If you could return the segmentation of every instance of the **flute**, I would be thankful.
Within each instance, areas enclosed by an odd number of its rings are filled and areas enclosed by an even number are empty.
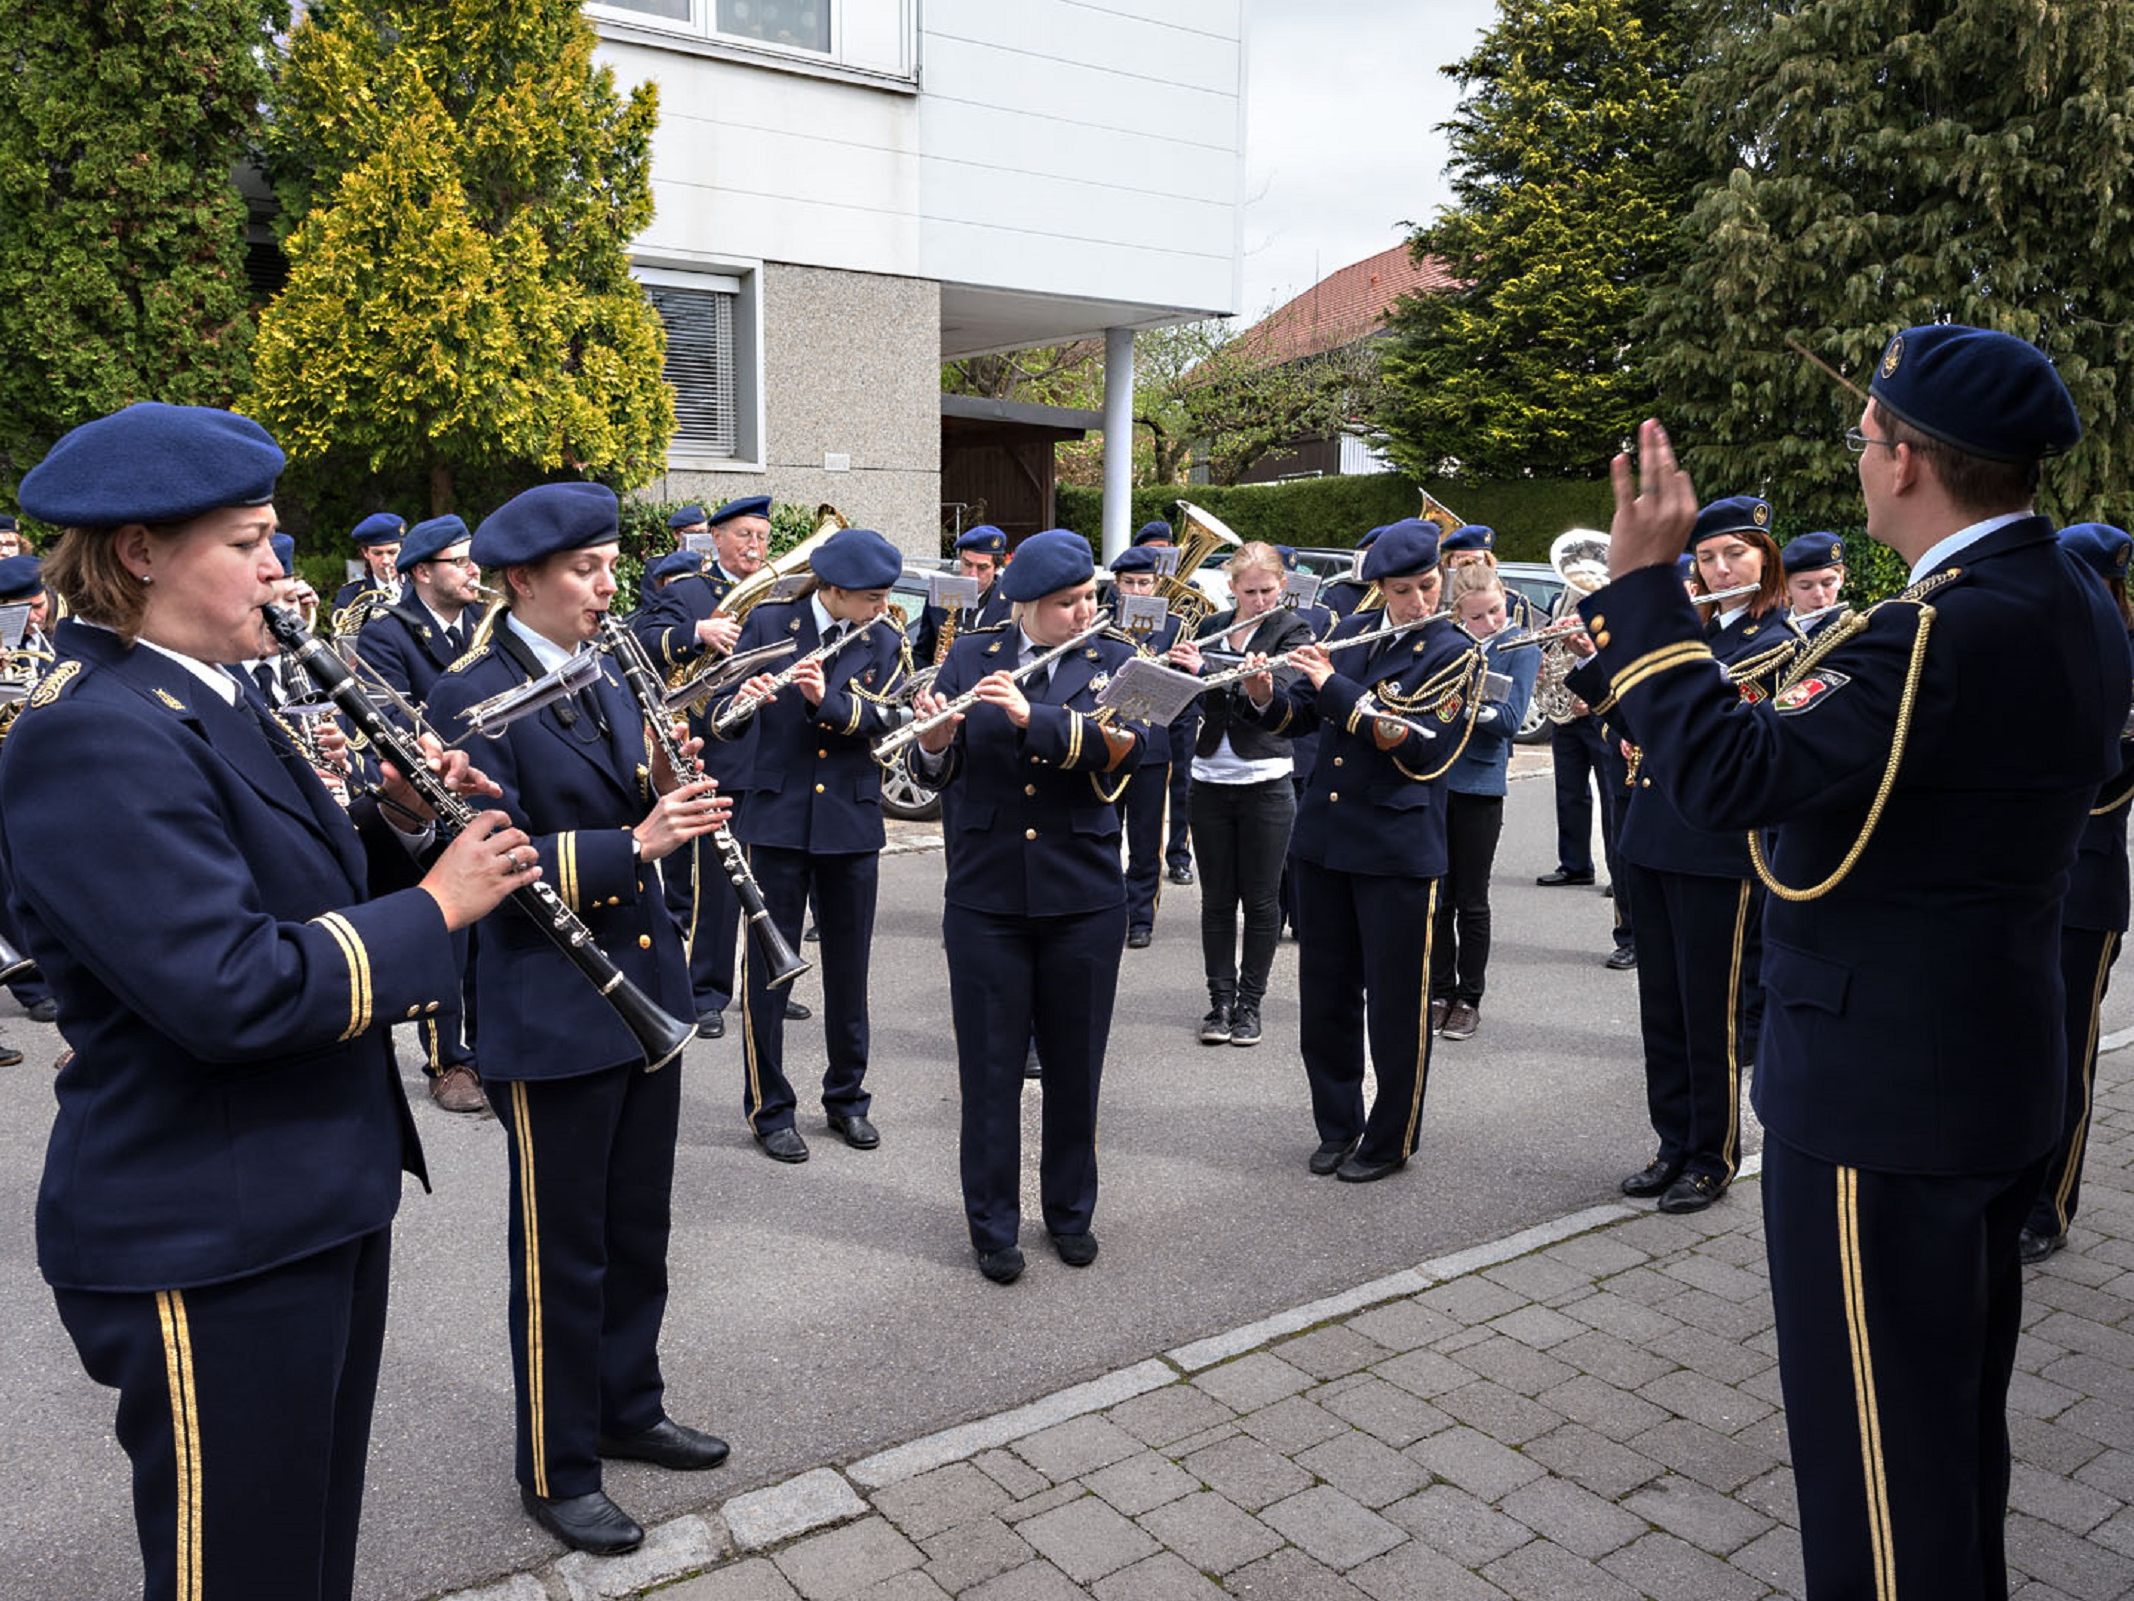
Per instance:
[[[967,711],[980,700],[978,690],[975,686],[931,714],[892,731],[874,746],[872,754],[877,762],[887,763],[897,758],[906,747],[925,734]],[[1017,683],[1048,667],[1101,632],[1110,624],[1111,612],[1099,611],[1089,627],[1009,674],[1010,683]]]
[[[796,682],[800,669],[811,663],[826,665],[850,644],[869,632],[874,623],[870,620],[867,624],[854,624],[836,641],[822,646],[800,658],[777,674],[762,693],[754,696],[739,694],[711,721],[710,730],[714,737],[722,738],[749,720],[781,691]]]
[[[391,720],[370,700],[348,666],[291,611],[269,603],[261,607],[272,636],[383,757],[391,762],[436,813],[439,831],[461,831],[477,822],[478,808],[452,791],[431,768],[414,735]],[[510,899],[601,994],[639,1043],[649,1072],[678,1056],[695,1029],[666,1012],[620,970],[594,940],[590,930],[545,881],[536,880],[511,892]]]
[[[1448,614],[1435,613],[1410,623],[1390,624],[1343,639],[1328,641],[1309,641],[1277,655],[1256,666],[1243,665],[1205,676],[1201,681],[1202,691],[1226,686],[1262,672],[1289,665],[1296,652],[1317,647],[1328,654],[1354,646],[1373,643],[1410,632]]]

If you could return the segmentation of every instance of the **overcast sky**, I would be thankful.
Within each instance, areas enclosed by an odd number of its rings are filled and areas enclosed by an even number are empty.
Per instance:
[[[1402,242],[1402,219],[1426,220],[1447,197],[1442,174],[1447,144],[1436,128],[1457,104],[1458,87],[1436,69],[1464,55],[1495,15],[1495,0],[1246,0],[1248,49],[1247,164],[1242,311],[1248,321],[1340,267]]]

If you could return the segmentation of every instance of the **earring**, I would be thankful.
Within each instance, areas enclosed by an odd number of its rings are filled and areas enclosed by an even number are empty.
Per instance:
[[[140,582],[145,585],[153,583],[153,575],[144,573],[139,576]]]

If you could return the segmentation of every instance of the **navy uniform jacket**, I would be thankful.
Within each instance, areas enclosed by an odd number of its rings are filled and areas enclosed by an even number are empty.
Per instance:
[[[1124,634],[1108,631],[1056,662],[1049,687],[1027,679],[1021,687],[1032,708],[1028,728],[1018,730],[1001,709],[980,703],[971,708],[937,775],[930,778],[915,745],[907,756],[914,778],[932,788],[956,788],[951,818],[958,838],[947,854],[946,903],[1005,916],[1066,916],[1121,907],[1125,901],[1117,802],[1148,731],[1141,722],[1099,721],[1095,699],[1106,679],[1135,655]],[[995,671],[1015,669],[1021,635],[1015,625],[958,636],[934,683],[935,692],[952,700]]]
[[[885,617],[868,625],[868,638],[845,646],[826,667],[824,700],[811,709],[797,687],[788,686],[737,730],[731,743],[749,746],[741,780],[750,802],[735,815],[734,836],[743,843],[834,855],[878,852],[887,841],[881,812],[882,772],[871,756],[872,744],[906,719],[891,693],[905,672],[904,640],[893,621]],[[793,602],[760,604],[751,611],[736,647],[737,654],[789,637],[796,651],[780,665],[785,668],[820,646],[811,596]]]
[[[475,763],[501,786],[503,796],[484,804],[503,810],[532,837],[546,883],[580,916],[614,964],[668,1012],[693,1016],[681,938],[653,865],[634,860],[632,831],[654,805],[641,713],[606,660],[592,689],[513,722],[498,739],[473,742]],[[579,1076],[643,1059],[638,1043],[594,988],[517,908],[509,903],[483,922],[477,942],[476,988],[484,1079],[537,1081]],[[462,710],[533,677],[516,650],[526,649],[500,617],[489,641],[436,681],[428,707],[432,724],[448,739],[463,733]],[[605,734],[584,702],[596,696]]]
[[[1342,578],[1323,585],[1319,592],[1319,603],[1339,618],[1353,616],[1374,585],[1359,578]]]
[[[376,584],[368,573],[346,583],[336,590],[331,603],[329,615],[340,612],[366,592],[373,590],[398,597],[406,591],[404,583],[396,582],[390,585]]]
[[[0,848],[29,951],[51,983],[73,1059],[57,1078],[57,1107],[36,1214],[43,1275],[59,1288],[134,1292],[224,1282],[305,1257],[387,1226],[398,1208],[402,1169],[424,1175],[421,1151],[389,1050],[387,1025],[436,1012],[455,982],[451,940],[436,901],[415,886],[420,867],[366,801],[344,814],[294,753],[278,761],[241,701],[229,708],[176,660],[72,621],[58,630],[67,655],[18,718],[0,756]]]
[[[735,583],[714,560],[695,573],[678,577],[652,593],[628,623],[654,662],[664,671],[698,660],[706,648],[694,637],[697,623],[710,619],[719,603]]]
[[[1143,725],[1144,738],[1136,767],[1167,766],[1175,757],[1190,759],[1190,752],[1174,752],[1170,728],[1166,725]],[[1181,635],[1183,619],[1175,612],[1168,615],[1162,627],[1145,636],[1121,629],[1122,637],[1139,642],[1136,647],[1140,654],[1161,662]]]
[[[695,576],[694,572],[675,574],[663,581],[654,581],[650,572],[658,561],[664,560],[666,556],[655,556],[646,561],[639,575],[637,605],[640,611],[652,604],[655,598],[684,577]],[[701,568],[703,557],[697,557],[697,567]]]
[[[2134,797],[2134,739],[2121,739],[2119,769],[2095,797],[2078,842],[2077,854],[2062,912],[2063,926],[2094,931],[2126,932],[2130,923],[2128,836],[2129,803]]]
[[[1767,1001],[1753,1100],[1766,1128],[1802,1152],[1829,1163],[1922,1174],[2007,1172],[2049,1151],[2061,1133],[2060,900],[2097,787],[2117,770],[2134,669],[2124,628],[2094,576],[2058,547],[2051,522],[2033,516],[1993,531],[1903,593],[1868,610],[1821,659],[1805,658],[1775,696],[1750,704],[1721,680],[1671,567],[1635,571],[1580,603],[1612,687],[1650,753],[1694,752],[1691,762],[1662,762],[1663,778],[1689,822],[1714,831],[1777,826],[1772,870],[1784,886],[1815,891],[1855,848],[1888,766],[1901,716],[1909,712],[1902,759],[1868,845],[1837,885],[1808,899],[1768,898],[1762,976]],[[1926,636],[1919,689],[1907,708],[1903,690],[1922,631]]]
[[[1316,764],[1320,735],[1315,731],[1290,734],[1295,779],[1300,780],[1308,779]],[[1291,608],[1293,614],[1305,622],[1314,641],[1325,640],[1341,618],[1328,604],[1316,603],[1312,605]]]
[[[426,703],[435,681],[463,653],[450,636],[444,632],[411,592],[399,602],[368,620],[358,634],[356,653],[409,701],[420,708]],[[471,611],[463,616],[463,621],[479,615]]]
[[[1384,625],[1384,616],[1375,611],[1343,620],[1329,639],[1336,670],[1317,691],[1303,675],[1286,686],[1277,683],[1274,699],[1253,718],[1278,735],[1322,730],[1319,756],[1299,809],[1291,850],[1303,860],[1350,874],[1431,878],[1442,875],[1447,866],[1443,782],[1470,734],[1477,714],[1481,653],[1442,613],[1404,636],[1348,651],[1338,650],[1340,640]],[[1382,728],[1359,703],[1369,689],[1380,705],[1436,729],[1434,740]]]
[[[1704,761],[1703,753],[1660,753],[1656,766],[1651,752],[1641,751],[1616,844],[1621,858],[1646,869],[1741,880],[1752,873],[1745,832],[1699,829],[1683,817],[1667,781],[1670,764]],[[1791,645],[1788,660],[1798,652],[1799,636],[1779,610],[1760,618],[1744,616],[1727,628],[1719,628],[1716,619],[1699,627],[1713,655],[1724,667],[1762,657]],[[1580,664],[1566,678],[1567,687],[1596,707],[1608,698],[1608,674],[1596,657]],[[1618,733],[1637,744],[1638,734],[1630,715],[1619,706],[1610,712],[1611,737]],[[1753,685],[1739,688],[1744,699],[1768,694],[1778,673],[1758,670]]]
[[[929,604],[923,607],[913,639],[913,660],[919,668],[933,665],[940,631],[948,615],[945,608]],[[1011,620],[1013,603],[1004,598],[997,576],[982,595],[968,630],[973,632],[998,626]]]

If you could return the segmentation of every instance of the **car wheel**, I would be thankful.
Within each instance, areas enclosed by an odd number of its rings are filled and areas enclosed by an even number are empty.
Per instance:
[[[940,795],[915,783],[900,764],[883,770],[883,810],[889,817],[912,821],[932,821],[940,816]]]
[[[1545,744],[1549,741],[1554,726],[1536,703],[1530,701],[1524,720],[1514,736],[1515,743],[1523,745]]]

